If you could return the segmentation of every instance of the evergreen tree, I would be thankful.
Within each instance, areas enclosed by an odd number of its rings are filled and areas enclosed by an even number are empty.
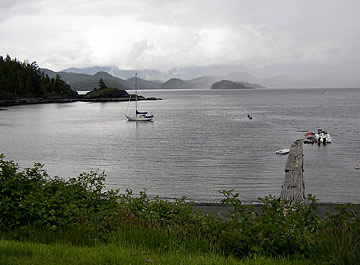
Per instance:
[[[102,89],[107,88],[107,87],[103,79],[101,77],[98,83],[99,89]]]
[[[55,79],[50,79],[48,76],[41,72],[39,67],[36,62],[30,63],[26,61],[22,63],[14,59],[14,61],[8,54],[5,59],[0,55],[0,99],[12,99],[24,97],[29,98],[33,98],[57,96],[77,96],[77,93],[71,90],[71,87],[62,80],[57,75]]]

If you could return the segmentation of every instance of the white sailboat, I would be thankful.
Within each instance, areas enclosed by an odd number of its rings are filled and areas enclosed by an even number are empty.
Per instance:
[[[138,102],[137,87],[137,72],[135,75],[133,86],[133,90],[135,87],[135,114],[130,114],[129,111],[129,105],[131,100],[131,96],[132,96],[130,93],[129,101],[128,105],[127,112],[125,115],[128,120],[131,121],[153,121],[154,117],[154,115],[149,115],[148,112],[143,112],[138,111],[138,107],[137,100]]]

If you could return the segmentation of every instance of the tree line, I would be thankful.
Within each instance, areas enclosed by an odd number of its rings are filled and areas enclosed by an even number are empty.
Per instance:
[[[54,98],[77,97],[77,92],[73,91],[70,86],[57,75],[55,78],[51,78],[42,72],[36,62],[29,63],[28,61],[21,62],[16,59],[12,59],[8,54],[6,57],[0,56],[0,99],[9,100],[19,98]]]

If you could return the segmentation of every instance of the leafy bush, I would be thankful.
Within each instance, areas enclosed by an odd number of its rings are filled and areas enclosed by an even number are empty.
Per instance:
[[[281,201],[271,196],[261,199],[261,209],[257,210],[252,206],[242,204],[238,198],[239,194],[235,194],[231,191],[223,191],[225,198],[223,202],[233,207],[229,217],[224,233],[225,251],[240,257],[257,254],[274,256],[279,255],[283,256],[304,255],[308,255],[311,248],[314,244],[314,239],[315,233],[319,224],[319,218],[314,216],[313,212],[316,202],[315,198],[309,195],[307,204],[299,204],[292,205],[285,201]]]
[[[97,241],[119,243],[130,247],[135,246],[160,251],[176,251],[180,249],[190,252],[203,252],[218,253],[237,257],[260,256],[310,257],[318,263],[333,264],[359,264],[360,256],[360,219],[357,212],[350,206],[341,207],[339,214],[331,215],[324,219],[315,216],[316,198],[309,195],[306,203],[292,205],[288,202],[279,200],[272,196],[262,198],[260,206],[243,205],[238,194],[231,191],[223,191],[223,202],[231,207],[228,217],[207,214],[203,215],[196,211],[192,203],[187,201],[185,197],[171,201],[163,200],[158,197],[150,198],[145,190],[136,195],[129,189],[124,195],[117,190],[105,190],[105,173],[94,171],[81,174],[76,178],[64,179],[48,176],[41,164],[35,163],[33,167],[22,170],[12,161],[5,161],[4,156],[0,154],[0,237],[46,242],[70,242],[74,244],[92,244]]]
[[[216,231],[209,226],[210,216],[202,216],[194,211],[192,204],[187,202],[185,197],[171,202],[158,198],[149,198],[144,190],[136,197],[129,189],[126,194],[122,194],[117,190],[104,191],[104,183],[105,177],[104,173],[95,172],[83,173],[79,177],[66,180],[56,177],[51,177],[42,169],[42,165],[37,163],[33,167],[21,171],[16,163],[12,161],[4,161],[4,155],[0,155],[0,231],[16,232],[11,234],[20,239],[39,236],[39,232],[43,231],[44,235],[40,236],[46,242],[59,235],[75,243],[90,243],[96,240],[107,241],[124,232],[124,229],[150,232],[171,238],[173,246],[179,245],[183,240],[193,238],[187,242],[195,243],[205,248],[211,243],[206,235],[211,235],[211,230]],[[214,217],[213,223],[222,222]]]
[[[117,202],[118,196],[117,192],[112,190],[103,192],[105,175],[93,171],[81,174],[78,178],[71,178],[67,180],[61,179],[57,177],[51,178],[48,175],[42,168],[41,164],[36,163],[33,168],[28,168],[20,171],[18,165],[12,161],[4,161],[3,155],[0,155],[0,227],[1,231],[9,231],[13,230],[22,231],[35,227],[52,231],[84,229],[97,235],[104,234],[109,231],[109,226],[111,226],[111,217],[115,216],[119,208]]]
[[[32,206],[32,204],[37,202],[30,202],[30,197],[36,195],[38,190],[42,189],[43,185],[45,184],[45,180],[47,176],[46,173],[41,170],[41,165],[36,163],[32,169],[27,169],[19,172],[19,166],[12,161],[4,161],[2,153],[0,156],[0,200],[0,230],[9,230],[32,223],[36,219],[35,214],[30,210],[29,212],[28,206]]]

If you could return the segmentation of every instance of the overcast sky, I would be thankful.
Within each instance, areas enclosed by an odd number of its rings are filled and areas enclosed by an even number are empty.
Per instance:
[[[8,54],[21,60],[37,61],[39,66],[58,71],[68,67],[83,67],[112,65],[124,69],[151,69],[166,70],[176,67],[228,64],[262,67],[273,64],[304,63],[337,64],[360,61],[360,0],[127,0],[0,0],[0,56]]]

